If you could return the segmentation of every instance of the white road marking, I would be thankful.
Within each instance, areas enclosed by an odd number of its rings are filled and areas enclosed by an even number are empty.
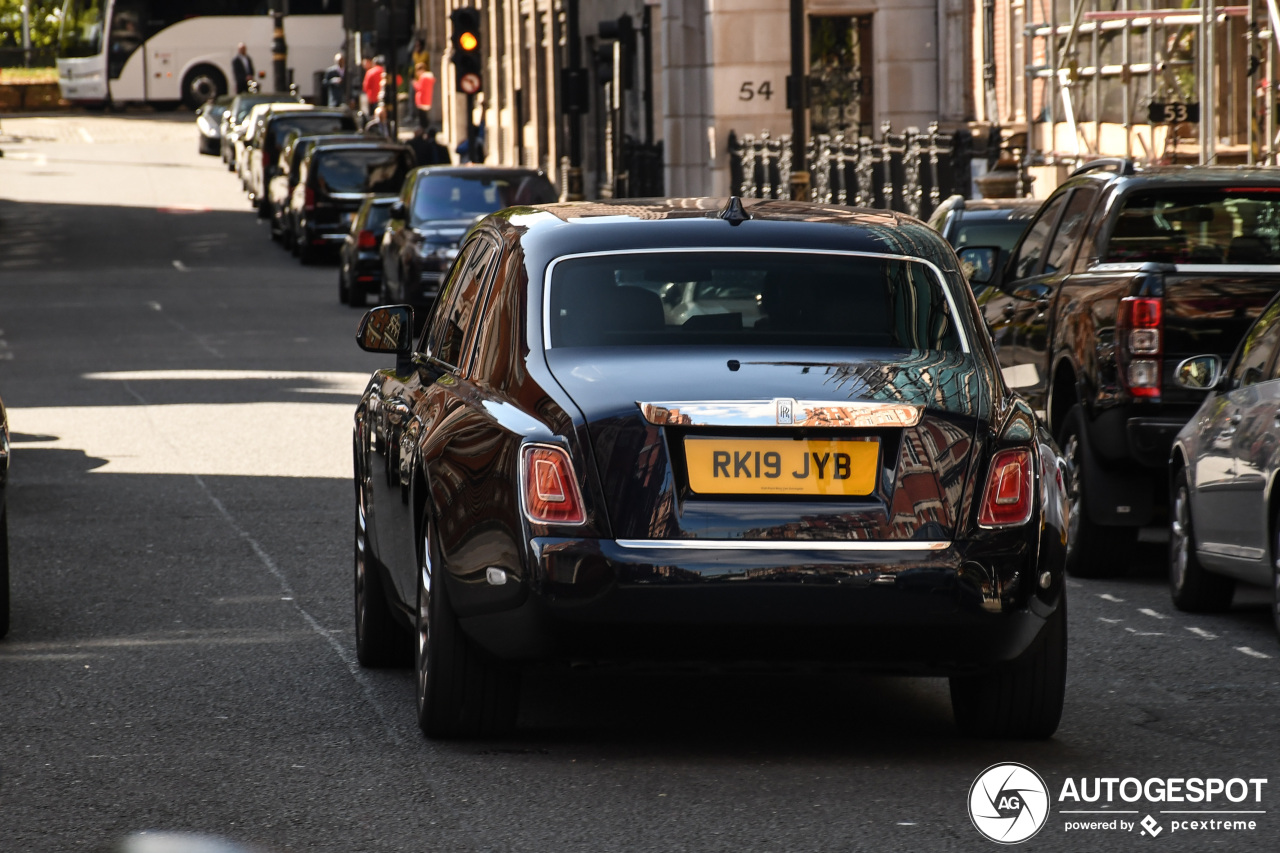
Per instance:
[[[86,143],[92,144],[96,141],[84,126],[78,126],[77,130],[79,134]]]
[[[1255,650],[1247,646],[1240,647],[1235,647],[1236,650],[1244,654],[1255,658],[1264,659],[1270,659],[1271,655]]]
[[[1126,631],[1130,632],[1136,636],[1165,636],[1164,632],[1142,632],[1130,627],[1126,627]]]
[[[1203,629],[1196,627],[1187,627],[1186,630],[1206,640],[1214,640],[1218,638],[1218,635]]]
[[[1115,603],[1124,603],[1124,599],[1113,596],[1109,594],[1101,594],[1097,596],[1103,600],[1109,601]]]
[[[190,272],[189,268],[180,260],[174,260],[172,264],[174,268],[181,272]]]
[[[1099,617],[1099,621],[1110,624],[1118,624],[1124,621],[1121,619],[1112,619],[1104,617]]]
[[[314,383],[313,391],[326,390],[345,393],[349,392],[362,393],[369,381],[370,373],[321,371],[188,369],[184,370],[158,370],[99,372],[83,374],[82,378],[87,380],[132,382],[147,381],[302,381]]]
[[[161,304],[154,301],[150,301],[146,303],[152,310],[159,312],[163,310]]]
[[[1159,619],[1167,619],[1169,617],[1154,610],[1149,608],[1139,608],[1139,612],[1145,615]]]

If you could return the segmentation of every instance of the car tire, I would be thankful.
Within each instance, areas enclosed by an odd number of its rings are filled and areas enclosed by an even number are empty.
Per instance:
[[[183,104],[192,110],[197,110],[202,104],[227,93],[227,82],[221,71],[214,66],[208,65],[200,65],[191,69],[184,77],[182,87],[182,96]]]
[[[305,235],[296,241],[298,259],[302,265],[307,266],[315,265],[318,259],[318,255],[315,247],[310,244],[310,241],[306,240]]]
[[[267,197],[258,198],[256,202],[257,215],[259,219],[270,219],[272,215],[272,205]]]
[[[1206,570],[1197,558],[1188,479],[1185,468],[1175,473],[1170,527],[1169,582],[1172,603],[1177,609],[1187,612],[1207,613],[1223,611],[1230,608],[1235,586],[1235,580]]]
[[[381,575],[374,565],[368,551],[366,518],[362,496],[358,493],[356,504],[354,561],[354,597],[356,652],[359,665],[369,668],[396,666],[406,662],[409,649],[409,639],[404,630],[396,621],[385,594]]]
[[[1272,566],[1272,589],[1273,593],[1272,610],[1273,622],[1276,629],[1278,638],[1280,638],[1280,508],[1278,508],[1272,523],[1272,537],[1273,549],[1271,562]]]
[[[1107,578],[1123,573],[1136,540],[1133,528],[1098,525],[1088,517],[1084,456],[1087,451],[1081,437],[1086,424],[1083,408],[1076,404],[1068,413],[1058,439],[1066,469],[1066,488],[1069,506],[1066,571],[1073,576],[1084,578]]]
[[[355,308],[363,308],[366,304],[366,294],[363,288],[356,282],[352,281],[345,288],[345,297],[344,302],[349,306]]]
[[[979,676],[953,676],[950,680],[950,695],[957,728],[967,736],[994,739],[1047,739],[1055,733],[1060,722],[1065,696],[1067,649],[1067,609],[1065,597],[1047,621],[1037,648],[1013,665]]]
[[[423,733],[430,738],[501,735],[514,729],[519,705],[519,667],[494,659],[462,633],[449,600],[445,574],[434,539],[434,528],[428,517],[423,523],[423,539],[417,583],[417,603],[415,614],[414,660],[418,723]]]
[[[346,268],[345,264],[340,264],[338,272],[339,298],[339,302],[345,305],[350,303],[350,289],[347,282]]]
[[[0,515],[0,639],[7,635],[10,625],[10,574],[7,519],[7,507]]]

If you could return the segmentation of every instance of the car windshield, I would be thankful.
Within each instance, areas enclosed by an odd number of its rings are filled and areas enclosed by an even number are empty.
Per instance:
[[[312,167],[316,175],[319,188],[328,193],[394,193],[400,190],[405,176],[412,167],[411,158],[408,152],[399,150],[368,148],[370,149],[320,150],[315,156]]]
[[[1125,200],[1103,258],[1104,263],[1245,264],[1280,264],[1280,188],[1242,188],[1217,190],[1175,189],[1135,192]]]
[[[544,176],[535,174],[506,176],[478,174],[474,176],[448,175],[427,175],[419,182],[413,204],[412,214],[415,221],[473,219],[513,205],[529,205],[555,202],[558,198],[556,190]]]
[[[603,257],[571,258],[557,264],[552,272],[548,307],[552,347],[726,345],[964,351],[964,343],[941,281],[923,262],[853,255],[772,252],[704,252],[656,253],[624,252]]]
[[[276,103],[296,103],[294,99],[277,95],[263,95],[259,96],[245,95],[239,95],[236,100],[235,122],[242,122],[254,107],[261,104]]]

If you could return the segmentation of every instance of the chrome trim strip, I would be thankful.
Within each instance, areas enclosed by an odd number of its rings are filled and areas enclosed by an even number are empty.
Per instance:
[[[1198,552],[1216,556],[1253,561],[1261,561],[1265,556],[1265,551],[1261,549],[1227,543],[1202,542],[1197,548]]]
[[[973,352],[953,294],[947,284],[947,279],[939,267],[927,259],[907,255],[859,251],[773,247],[740,247],[709,246],[705,247],[658,248],[618,250],[569,254],[553,259],[548,265],[543,281],[542,308],[542,345],[544,350],[550,349],[550,281],[555,268],[562,261],[581,258],[614,256],[625,254],[661,254],[721,252],[730,253],[810,254],[874,258],[919,263],[932,271],[944,295],[961,343],[961,351],[966,354]]]
[[[1175,272],[1182,273],[1260,273],[1280,274],[1280,265],[1274,264],[1174,264]]]
[[[779,398],[771,400],[655,402],[637,402],[646,421],[654,425],[719,426],[859,427],[912,427],[918,424],[923,413],[923,406],[901,403],[856,401],[852,402],[809,401]]]
[[[615,541],[620,547],[644,550],[761,550],[788,551],[869,551],[892,552],[937,552],[950,548],[953,543],[949,541],[919,541],[911,540],[889,541],[858,540],[836,541],[786,540],[714,540],[682,539],[650,540],[620,539]]]

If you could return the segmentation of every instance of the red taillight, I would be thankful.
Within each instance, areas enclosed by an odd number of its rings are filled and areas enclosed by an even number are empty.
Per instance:
[[[1148,399],[1160,399],[1163,345],[1163,303],[1160,298],[1144,297],[1129,297],[1122,300],[1117,318],[1118,365],[1121,381],[1133,396]]]
[[[1024,524],[1030,519],[1033,505],[1034,472],[1031,451],[1024,448],[999,451],[992,460],[979,516],[979,524],[984,527],[1003,527]]]
[[[571,459],[562,448],[546,445],[528,445],[523,449],[522,464],[524,511],[529,520],[541,523],[564,524],[581,524],[585,522],[585,511]]]
[[[375,236],[373,232],[369,230],[361,230],[358,235],[357,242],[358,248],[363,249],[370,249],[375,248],[377,244]]]
[[[314,210],[316,203],[314,190],[307,186],[304,191],[304,209],[309,210]]]

